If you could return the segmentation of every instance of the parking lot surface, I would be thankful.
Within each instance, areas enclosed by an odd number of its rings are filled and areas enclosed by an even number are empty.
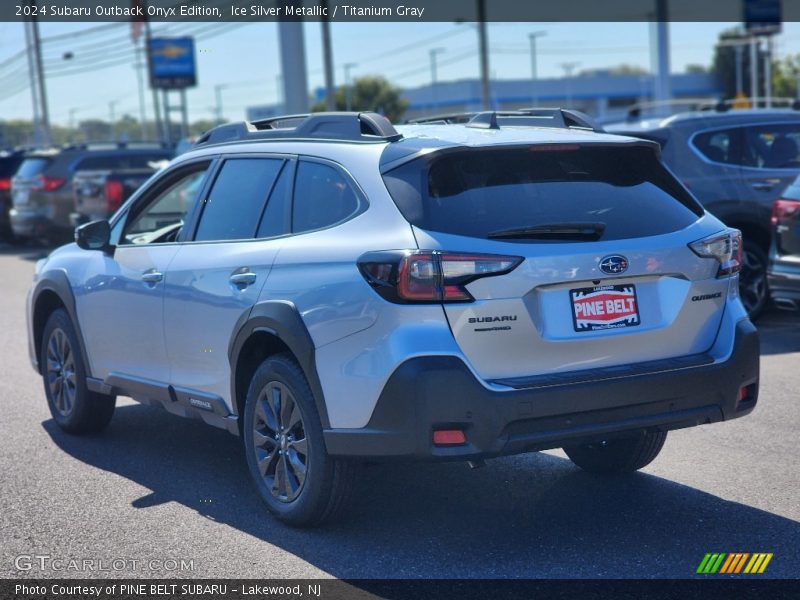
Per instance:
[[[659,458],[638,474],[608,479],[581,472],[559,451],[497,459],[474,471],[462,463],[366,465],[360,472],[355,504],[347,520],[318,530],[292,530],[267,515],[250,483],[239,440],[222,431],[120,398],[111,426],[102,435],[80,438],[61,433],[49,415],[40,378],[32,369],[27,358],[23,303],[40,250],[0,248],[0,408],[2,412],[0,443],[0,577],[84,577],[93,575],[126,577],[341,578],[456,578],[691,577],[707,552],[774,552],[765,577],[796,577],[800,571],[800,465],[797,434],[800,429],[800,314],[770,312],[758,323],[762,336],[761,388],[759,404],[751,416],[731,422],[672,432]],[[93,561],[95,570],[57,570],[72,559]],[[45,555],[52,558],[43,571],[18,556]]]

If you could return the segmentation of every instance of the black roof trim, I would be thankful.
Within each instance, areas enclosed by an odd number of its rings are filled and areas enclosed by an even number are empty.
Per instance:
[[[402,138],[388,119],[374,112],[321,112],[316,113],[281,116],[249,122],[241,122],[222,125],[208,131],[197,140],[196,146],[230,142],[280,139],[293,140],[323,140],[369,142],[393,142]]]

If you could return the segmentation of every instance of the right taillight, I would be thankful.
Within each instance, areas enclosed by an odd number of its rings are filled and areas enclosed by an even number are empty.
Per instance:
[[[717,277],[729,276],[740,271],[742,260],[742,236],[739,230],[732,229],[719,234],[714,235],[692,243],[688,245],[695,254],[703,258],[715,258],[719,263]]]
[[[372,252],[363,255],[358,262],[359,270],[370,285],[385,299],[397,303],[471,302],[475,300],[464,286],[480,278],[501,275],[510,272],[522,262],[522,257],[501,255],[434,251],[422,251],[403,250]]]
[[[9,178],[0,178],[0,191],[6,191],[11,189],[11,179]]]
[[[800,209],[800,200],[778,199],[773,202],[771,221],[774,226],[780,221],[792,218]]]
[[[123,186],[120,181],[112,180],[105,181],[105,194],[108,213],[114,213],[121,205],[123,201]]]

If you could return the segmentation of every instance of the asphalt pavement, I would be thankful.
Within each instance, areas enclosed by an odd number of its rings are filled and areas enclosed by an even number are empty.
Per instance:
[[[474,471],[463,464],[397,464],[364,466],[359,475],[356,501],[348,519],[318,530],[293,530],[270,518],[252,489],[238,439],[222,431],[120,398],[111,426],[97,437],[73,437],[60,432],[48,413],[41,378],[31,369],[26,350],[24,304],[35,261],[43,253],[33,249],[0,249],[0,577],[83,577],[95,575],[124,577],[317,578],[557,578],[590,577],[691,578],[706,552],[769,552],[775,554],[764,576],[788,578],[800,575],[800,470],[798,444],[800,421],[800,314],[771,312],[758,324],[762,334],[762,378],[759,404],[750,417],[671,433],[658,459],[638,474],[608,479],[583,473],[558,451],[492,460]]]

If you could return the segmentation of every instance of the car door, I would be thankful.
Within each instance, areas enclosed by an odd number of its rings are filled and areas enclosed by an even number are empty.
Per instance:
[[[761,210],[761,217],[766,223],[769,218],[773,201],[778,198],[782,190],[792,183],[800,171],[800,123],[780,123],[776,124],[752,125],[743,128],[743,165],[741,169],[741,176],[751,198],[759,203]]]
[[[112,234],[113,252],[91,251],[95,254],[87,266],[87,273],[92,273],[76,289],[78,314],[88,349],[93,374],[103,379],[142,380],[161,383],[168,381],[169,370],[164,339],[163,318],[164,273],[178,250],[177,240],[187,214],[193,206],[210,165],[209,159],[179,167],[154,181],[114,223]]]
[[[170,367],[170,380],[179,398],[185,394],[213,401],[229,398],[230,372],[227,350],[237,322],[256,302],[289,227],[288,205],[295,160],[288,156],[230,156],[222,162],[206,195],[200,204],[193,239],[180,247],[167,272],[164,328]]]

